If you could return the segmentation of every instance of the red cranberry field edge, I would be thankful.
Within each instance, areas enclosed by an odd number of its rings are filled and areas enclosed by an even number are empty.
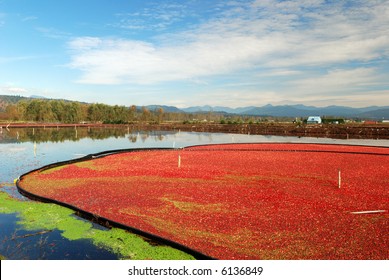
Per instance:
[[[360,146],[308,144],[266,144],[230,144],[197,146],[180,149],[159,149],[123,151],[39,169],[23,175],[17,185],[21,191],[37,197],[55,201],[179,244],[213,258],[224,259],[388,259],[389,243],[388,239],[389,225],[388,219],[389,193],[389,148]]]

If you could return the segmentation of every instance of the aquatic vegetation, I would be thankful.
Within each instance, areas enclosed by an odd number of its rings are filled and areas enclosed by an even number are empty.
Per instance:
[[[167,246],[151,244],[141,237],[121,229],[102,229],[94,228],[91,222],[83,220],[75,216],[74,211],[57,205],[57,204],[20,201],[11,197],[6,193],[0,191],[0,213],[5,214],[18,213],[19,219],[18,224],[22,229],[30,231],[45,231],[60,230],[63,237],[69,240],[89,240],[95,245],[106,249],[116,254],[118,258],[127,259],[193,259],[193,257],[183,252]]]
[[[83,162],[64,165],[59,168],[33,172],[23,177],[19,183],[20,187],[31,193],[62,202],[103,217],[179,243],[213,257],[223,259],[388,259],[388,241],[386,236],[389,229],[388,218],[388,184],[389,148],[311,144],[231,144],[190,147],[180,150],[152,150],[115,154]],[[386,211],[371,215],[354,215],[354,211],[380,209]],[[339,182],[339,170],[341,170],[341,186]]]

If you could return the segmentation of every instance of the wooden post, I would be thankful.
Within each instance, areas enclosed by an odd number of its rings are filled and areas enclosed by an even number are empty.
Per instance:
[[[341,171],[342,170],[338,169],[338,187],[340,190],[341,186]]]
[[[380,213],[384,213],[387,211],[385,210],[371,210],[369,211],[364,211],[350,212],[352,214],[369,214]]]
[[[178,158],[178,168],[182,167],[181,166],[181,157],[179,153]]]

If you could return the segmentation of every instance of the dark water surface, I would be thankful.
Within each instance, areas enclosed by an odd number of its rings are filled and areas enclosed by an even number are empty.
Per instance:
[[[0,214],[1,237],[0,242],[0,251],[7,259],[14,260],[32,259],[37,260],[46,260],[50,259],[59,260],[82,260],[86,259],[97,260],[114,260],[119,257],[109,251],[94,245],[88,239],[70,241],[62,236],[60,230],[46,231],[30,231],[24,230],[17,224],[18,218],[16,214]]]

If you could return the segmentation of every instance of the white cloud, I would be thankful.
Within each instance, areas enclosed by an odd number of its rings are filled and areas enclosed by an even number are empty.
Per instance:
[[[383,100],[387,100],[389,95],[389,90],[382,90],[380,91],[371,91],[357,92],[342,94],[338,94],[330,95],[323,93],[313,93],[309,95],[301,96],[296,95],[286,103],[287,104],[301,104],[317,106],[321,106],[321,107],[333,105],[344,106],[361,107],[365,107],[373,105],[384,106],[388,104],[383,102]],[[285,104],[285,100],[281,103]]]
[[[1,57],[0,55],[0,64],[11,63],[12,63],[20,61],[30,60],[39,59],[43,57],[41,56],[19,56]]]
[[[27,16],[23,18],[22,21],[24,22],[29,21],[33,21],[38,19],[38,17],[34,16]]]
[[[143,84],[167,81],[189,79],[203,76],[228,73],[252,66],[251,61],[257,57],[269,51],[267,47],[258,47],[259,41],[256,37],[245,36],[224,38],[219,36],[211,36],[207,34],[195,41],[175,46],[156,46],[150,43],[117,39],[79,38],[71,42],[70,46],[74,53],[70,67],[83,70],[84,74],[80,81],[86,83],[108,84],[125,83],[138,83]]]
[[[160,2],[162,3],[154,3],[153,6],[141,9],[140,11],[129,13],[119,13],[115,15],[119,20],[119,21],[110,25],[110,26],[117,27],[129,30],[157,30],[159,31],[167,29],[171,25],[181,21],[186,17],[191,16],[190,12],[187,7],[183,4],[172,4],[166,3]]]
[[[72,49],[79,51],[87,51],[98,47],[101,45],[102,41],[101,39],[94,37],[80,37],[82,38],[77,38],[73,40],[69,43],[69,47]]]
[[[58,30],[54,28],[48,27],[50,28],[44,27],[36,27],[35,30],[36,30],[42,34],[44,36],[53,39],[67,39],[70,37],[70,33],[65,32]]]
[[[387,105],[387,101],[389,97],[389,83],[386,78],[384,73],[380,73],[377,68],[373,68],[361,67],[363,68],[345,69],[334,69],[322,74],[313,73],[308,76],[299,75],[296,78],[285,83],[285,89],[280,95],[289,103],[302,103],[308,105],[316,105],[325,106],[337,104],[338,105],[361,107],[372,105]]]
[[[20,94],[27,93],[28,91],[27,89],[19,87],[5,86],[0,88],[1,92],[3,92],[5,94]]]
[[[243,105],[245,95],[250,105],[254,99],[261,103],[282,103],[282,100],[306,100],[310,94],[316,93],[316,101],[320,103],[320,98],[329,100],[338,93],[350,97],[353,91],[364,91],[375,92],[368,87],[382,85],[387,78],[378,74],[389,55],[389,1],[341,1],[329,4],[323,0],[287,1],[269,1],[259,0],[250,2],[246,1],[230,1],[218,5],[219,11],[213,17],[182,28],[176,33],[159,33],[156,37],[140,40],[134,40],[121,38],[87,37],[75,38],[69,42],[71,61],[67,66],[82,71],[78,83],[115,85],[124,84],[151,84],[175,81],[205,81],[212,84],[212,78],[223,76],[226,81],[225,85],[246,85],[251,89],[238,92],[234,86],[219,91],[230,94],[228,98],[221,93],[222,99],[208,92],[205,96],[214,97],[220,105],[238,100]],[[174,21],[180,20],[184,14],[182,6],[170,13],[162,10],[152,16],[150,28],[159,23],[167,25]],[[122,24],[131,24],[142,30],[146,14],[152,12],[144,10],[135,18],[139,23],[127,20]],[[197,104],[205,103],[196,97]],[[183,103],[179,97],[177,102]],[[341,96],[337,100],[341,103]],[[250,76],[242,79],[244,75]]]
[[[258,77],[262,77],[279,76],[294,76],[303,74],[303,72],[298,70],[293,70],[285,68],[286,69],[280,68],[276,68],[278,69],[269,69],[269,70],[257,75]]]
[[[296,80],[290,83],[294,88],[294,90],[309,94],[316,93],[314,94],[324,93],[331,95],[336,95],[345,90],[349,92],[355,92],[363,90],[371,86],[381,86],[382,78],[374,68],[357,68],[355,69],[338,69],[332,70],[321,76],[318,75],[311,77]],[[387,82],[388,86],[389,82]]]

